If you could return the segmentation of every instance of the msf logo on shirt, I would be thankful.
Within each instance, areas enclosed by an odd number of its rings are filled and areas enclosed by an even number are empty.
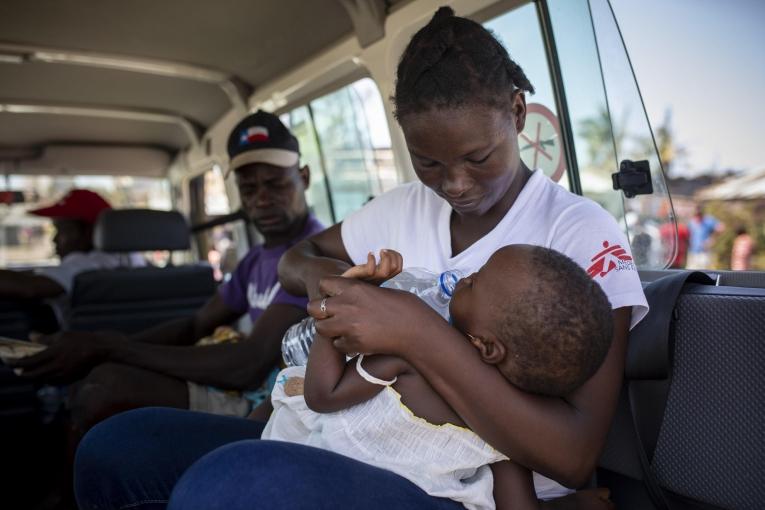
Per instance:
[[[628,270],[634,271],[636,268],[632,258],[625,249],[618,244],[610,245],[608,241],[603,241],[604,250],[595,255],[591,260],[592,264],[587,268],[587,273],[591,278],[600,277],[604,277],[613,270],[619,271]]]
[[[252,283],[248,284],[247,297],[250,308],[256,308],[265,310],[271,303],[280,289],[280,283],[277,282],[273,287],[268,288],[261,292],[259,292],[256,286]]]

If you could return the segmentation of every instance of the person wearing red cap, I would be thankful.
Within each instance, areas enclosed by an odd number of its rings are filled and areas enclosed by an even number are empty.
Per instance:
[[[264,243],[251,248],[228,279],[202,308],[191,317],[162,324],[136,334],[69,332],[41,339],[50,346],[46,351],[13,363],[28,377],[40,380],[70,383],[87,374],[70,392],[72,420],[78,432],[83,433],[96,423],[118,412],[138,407],[163,405],[219,414],[243,416],[270,394],[270,387],[261,386],[275,378],[282,337],[289,327],[306,316],[307,298],[294,296],[283,290],[278,280],[277,267],[281,256],[290,246],[325,229],[310,212],[305,197],[309,181],[309,167],[300,164],[298,141],[275,115],[260,111],[246,117],[232,129],[228,142],[229,172],[236,180],[244,212],[264,238]],[[227,335],[213,334],[218,327],[230,325],[246,313],[253,325],[250,335],[237,342],[195,346],[203,338],[214,343]]]
[[[114,268],[123,265],[124,257],[94,250],[92,240],[93,228],[100,213],[111,208],[110,204],[98,194],[92,191],[83,189],[72,189],[62,198],[52,205],[28,211],[30,214],[51,218],[55,227],[56,233],[53,239],[56,253],[60,259],[60,265],[42,269],[37,272],[0,270],[0,298],[9,299],[41,300],[55,298],[71,291],[75,276],[81,272],[100,269]]]

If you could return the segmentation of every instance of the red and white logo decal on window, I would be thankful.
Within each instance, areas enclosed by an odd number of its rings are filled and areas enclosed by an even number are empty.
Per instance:
[[[637,270],[632,258],[625,249],[618,244],[610,245],[608,241],[603,241],[604,250],[595,255],[591,260],[592,264],[587,270],[587,274],[592,278],[599,277],[603,277],[613,270],[619,271],[626,270]]]

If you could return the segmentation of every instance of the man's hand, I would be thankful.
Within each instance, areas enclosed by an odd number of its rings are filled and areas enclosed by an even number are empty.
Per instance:
[[[37,354],[17,360],[9,364],[16,369],[21,369],[19,376],[56,383],[68,383],[83,377],[92,368],[108,359],[109,350],[115,341],[119,341],[119,334],[92,333],[78,332],[66,332],[48,336],[35,336],[34,341],[48,345],[47,349]]]
[[[378,285],[400,273],[403,266],[403,259],[400,253],[394,250],[386,249],[380,250],[379,262],[376,262],[373,252],[368,253],[367,263],[354,266],[345,271],[341,276],[348,278],[352,278],[361,280]]]

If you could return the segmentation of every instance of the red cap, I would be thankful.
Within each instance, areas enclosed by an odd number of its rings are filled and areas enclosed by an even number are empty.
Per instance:
[[[103,210],[111,209],[110,204],[97,193],[83,189],[72,189],[66,195],[53,205],[28,211],[31,214],[48,217],[55,219],[74,219],[84,221],[94,225],[98,216]]]

